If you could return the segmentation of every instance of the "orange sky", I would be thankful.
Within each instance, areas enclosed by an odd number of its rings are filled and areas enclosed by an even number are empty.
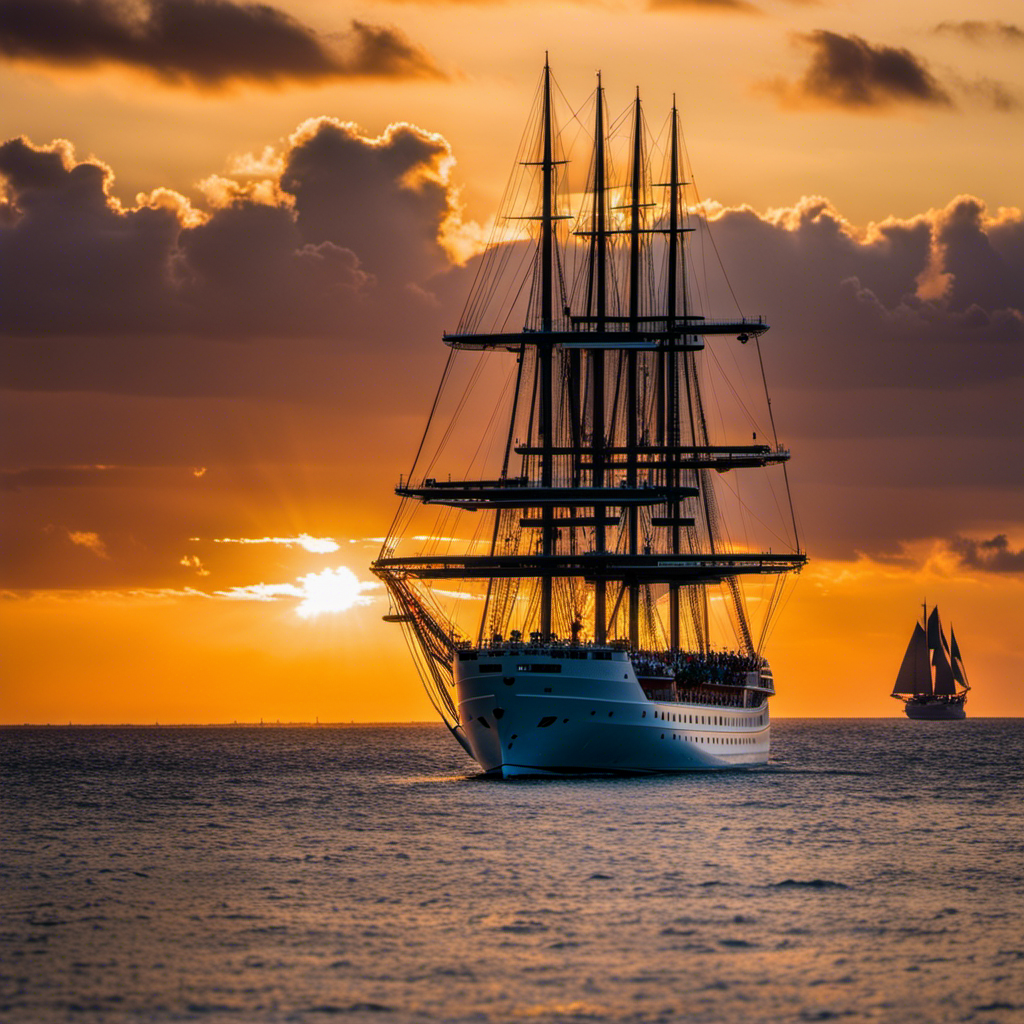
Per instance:
[[[1024,433],[1020,412],[1024,374],[1024,24],[1018,3],[987,3],[965,22],[961,4],[784,3],[563,4],[430,2],[338,4],[287,2],[260,29],[273,44],[249,55],[218,43],[176,48],[158,29],[102,54],[71,51],[63,24],[48,24],[0,47],[0,141],[0,170],[0,343],[3,347],[0,722],[382,721],[433,718],[397,628],[380,622],[387,604],[367,569],[394,511],[393,485],[409,465],[445,358],[440,332],[455,329],[480,243],[509,173],[546,47],[565,98],[560,113],[568,135],[601,67],[615,115],[639,83],[654,127],[677,91],[701,197],[710,201],[717,241],[743,308],[773,322],[763,347],[780,437],[793,451],[790,480],[809,562],[767,645],[778,685],[776,715],[895,715],[888,692],[923,599],[955,624],[971,682],[970,715],[1018,715],[1024,656]],[[318,584],[348,585],[349,606],[302,617]],[[197,39],[231,38],[201,31],[214,6],[192,4]]]

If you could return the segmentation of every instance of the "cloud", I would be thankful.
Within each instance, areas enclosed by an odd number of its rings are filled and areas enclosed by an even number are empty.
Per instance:
[[[72,544],[85,548],[90,551],[98,557],[105,559],[109,559],[109,555],[105,543],[96,532],[86,531],[68,531],[67,535]]]
[[[750,14],[762,14],[761,9],[754,4],[743,0],[648,0],[648,10],[671,10],[680,11],[737,13]]]
[[[345,78],[445,78],[431,58],[394,29],[353,20],[348,31],[332,39],[324,38],[285,12],[266,4],[236,3],[226,0],[141,0],[122,4],[111,0],[0,0],[0,54],[10,59],[32,61],[60,67],[87,67],[105,64],[117,64],[150,73],[169,85],[218,88],[240,80],[253,83],[314,82]]]
[[[1024,44],[1024,29],[1014,24],[993,20],[985,21],[975,20],[955,21],[945,21],[936,25],[933,30],[934,34],[956,36],[973,43],[986,43],[995,41],[1013,44]]]
[[[262,545],[272,544],[289,547],[298,546],[311,553],[330,553],[340,550],[337,542],[330,538],[319,538],[313,537],[308,534],[302,534],[296,537],[231,538],[217,538],[212,541],[217,544]],[[195,542],[199,542],[201,538],[190,538]]]
[[[1006,523],[1024,522],[1024,440],[1020,428],[1020,394],[1024,384],[1024,217],[1018,209],[989,210],[977,197],[959,196],[944,207],[907,219],[890,218],[862,229],[848,222],[825,198],[806,198],[794,206],[760,215],[750,209],[721,210],[711,227],[733,287],[748,312],[769,311],[773,329],[762,344],[780,435],[794,450],[789,472],[803,529],[817,557],[849,558],[858,550],[871,554],[895,550],[901,541],[964,534],[986,528],[993,507],[999,507]],[[711,291],[709,309],[728,308],[729,292],[720,284]]]
[[[213,191],[216,199],[203,210],[169,189],[155,189],[127,208],[112,196],[113,169],[98,160],[77,161],[71,143],[63,139],[40,147],[21,137],[0,145],[0,182],[7,186],[0,203],[0,302],[5,310],[0,335],[75,337],[72,351],[42,356],[54,367],[74,368],[74,374],[103,373],[102,361],[84,357],[82,338],[184,335],[191,337],[315,336],[337,338],[342,324],[351,332],[403,311],[431,305],[433,296],[406,291],[453,265],[446,239],[461,228],[459,200],[449,177],[454,161],[445,138],[408,124],[392,124],[379,137],[367,137],[353,124],[320,117],[303,123],[270,163],[279,169],[271,180],[237,175]],[[136,372],[150,364],[111,351],[108,362]],[[19,362],[42,354],[32,345],[7,362],[17,381]],[[265,158],[253,170],[270,169]]]
[[[179,560],[179,564],[186,568],[193,569],[200,576],[210,576],[210,571],[205,568],[198,556],[192,555],[185,555]]]
[[[350,32],[346,40],[347,58],[345,64],[347,75],[354,77],[379,78],[422,78],[445,79],[449,77],[439,69],[430,56],[407,41],[396,29],[372,25],[353,19]]]
[[[929,70],[924,60],[906,49],[871,43],[856,35],[845,35],[821,29],[793,36],[798,44],[811,51],[810,65],[797,82],[778,79],[764,86],[788,106],[819,105],[855,111],[870,111],[885,108],[898,103],[912,103],[951,108],[954,101]]]
[[[981,77],[973,79],[965,79],[959,76],[952,76],[957,88],[966,96],[995,111],[1002,113],[1013,112],[1021,108],[1022,104],[1019,96],[1004,83],[987,77]]]
[[[978,540],[961,536],[954,537],[949,544],[951,550],[958,555],[962,566],[989,572],[1010,573],[1024,573],[1024,547],[1014,552],[1005,534],[1000,534],[986,540]]]

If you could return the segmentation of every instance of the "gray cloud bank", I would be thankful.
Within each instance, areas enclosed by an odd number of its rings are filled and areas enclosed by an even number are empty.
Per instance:
[[[427,278],[450,264],[439,235],[454,212],[455,195],[446,178],[451,153],[444,139],[408,125],[394,125],[379,139],[367,139],[352,125],[321,118],[303,125],[289,141],[279,167],[244,177],[210,179],[212,209],[200,212],[179,194],[158,188],[128,209],[109,195],[114,172],[97,161],[76,161],[70,144],[62,141],[41,148],[19,137],[0,145],[0,177],[6,184],[6,198],[0,201],[0,299],[4,307],[2,333],[11,336],[104,336],[197,334],[213,337],[254,337],[334,334],[339,324],[360,322],[381,294]]]
[[[117,64],[148,72],[169,84],[214,88],[238,81],[265,83],[315,81],[344,78],[374,78],[445,77],[430,57],[394,29],[370,25],[355,19],[338,39],[327,40],[285,12],[266,4],[236,3],[231,0],[140,0],[129,4],[109,0],[0,0],[0,54],[9,59],[26,60],[61,67],[85,67],[103,64]]]
[[[456,266],[444,241],[460,224],[449,148],[442,137],[402,124],[371,140],[351,125],[320,118],[301,126],[280,151],[206,184],[211,203],[201,211],[177,194],[156,189],[128,208],[110,196],[111,169],[96,160],[77,161],[68,142],[41,147],[19,138],[0,146],[0,173],[7,189],[0,210],[0,305],[10,474],[2,483],[25,503],[25,531],[46,517],[39,502],[108,491],[88,484],[115,474],[77,468],[107,465],[224,466],[243,458],[308,466],[344,460],[347,473],[335,473],[338,503],[347,501],[346,482],[358,476],[371,494],[384,493],[419,429],[444,358],[440,332],[454,327],[476,265]],[[820,557],[891,551],[917,537],[989,537],[1024,522],[1024,440],[1020,412],[1024,381],[1024,216],[1016,209],[991,210],[977,197],[959,196],[941,209],[858,229],[824,198],[805,198],[790,208],[763,215],[749,208],[722,209],[711,219],[716,245],[746,312],[768,314],[774,328],[762,343],[782,441],[793,446],[792,479],[809,546]],[[727,289],[711,282],[707,309],[731,310]],[[971,557],[1000,564],[1015,554],[980,548]],[[115,571],[118,547],[111,543],[112,564],[88,560],[89,572]],[[85,519],[67,525],[107,535],[105,522]],[[195,533],[225,531],[214,518]],[[730,339],[714,342],[725,360]],[[195,485],[207,488],[219,469]]]

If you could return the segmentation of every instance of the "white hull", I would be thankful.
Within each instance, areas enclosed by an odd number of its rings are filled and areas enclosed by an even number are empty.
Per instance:
[[[524,647],[518,650],[458,652],[454,664],[459,716],[458,732],[484,771],[504,776],[666,772],[721,769],[766,764],[770,745],[768,702],[758,695],[759,707],[742,708],[647,699],[626,652],[563,648],[559,652]]]

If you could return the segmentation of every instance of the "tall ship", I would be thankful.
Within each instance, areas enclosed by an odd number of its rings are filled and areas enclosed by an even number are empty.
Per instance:
[[[654,141],[638,93],[620,117],[609,121],[600,75],[587,109],[571,113],[566,133],[556,127],[557,89],[546,61],[517,162],[457,330],[444,336],[449,360],[411,471],[399,481],[400,507],[372,570],[386,585],[392,607],[387,619],[401,624],[431,701],[451,732],[486,773],[510,776],[686,771],[764,764],[769,757],[773,675],[763,648],[792,574],[804,565],[785,471],[790,454],[776,439],[759,342],[769,325],[761,316],[712,317],[707,310],[707,267],[717,259],[701,204],[694,201],[676,102]],[[779,518],[764,543],[756,529],[773,514]],[[715,430],[752,436],[749,443],[718,439]],[[739,385],[725,371],[734,365],[752,377]],[[700,261],[690,251],[700,235]]]
[[[969,686],[959,646],[951,623],[950,640],[946,638],[936,605],[929,614],[925,602],[921,622],[916,623],[896,679],[891,696],[904,702],[905,714],[912,719],[939,720],[961,720],[966,718],[965,703]]]

